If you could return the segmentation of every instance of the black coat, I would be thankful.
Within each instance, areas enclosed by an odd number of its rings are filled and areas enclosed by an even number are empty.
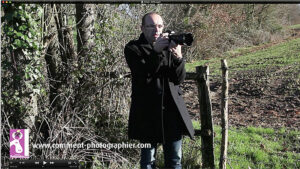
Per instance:
[[[128,133],[130,139],[136,139],[145,142],[164,142],[167,134],[172,132],[172,128],[168,127],[168,130],[164,129],[164,122],[175,120],[176,112],[180,121],[178,125],[182,126],[182,135],[188,135],[193,139],[194,131],[190,117],[182,97],[182,91],[178,85],[184,81],[186,74],[184,66],[186,62],[176,59],[169,51],[165,50],[161,53],[156,53],[151,45],[148,43],[143,34],[141,34],[140,39],[131,41],[125,46],[124,54],[125,52],[125,57],[131,71],[132,79],[132,98],[129,119],[129,129]],[[169,104],[173,104],[173,111],[174,115],[168,115],[167,120],[165,115],[164,117],[163,105]],[[170,94],[168,103],[164,103],[163,95],[168,93]],[[162,69],[163,62],[164,58],[168,60],[168,64],[167,69]],[[167,88],[162,86],[168,86]],[[167,89],[168,91],[163,91]]]

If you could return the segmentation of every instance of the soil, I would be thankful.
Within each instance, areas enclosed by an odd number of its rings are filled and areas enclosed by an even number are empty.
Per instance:
[[[241,80],[232,79],[229,83],[229,99],[228,101],[229,125],[234,127],[249,126],[275,128],[277,129],[283,127],[291,129],[299,130],[300,126],[300,93],[296,93],[288,96],[283,93],[285,86],[283,81],[281,85],[279,80],[275,83],[269,85],[268,87],[254,84],[250,81],[245,79]],[[199,108],[196,82],[192,81],[185,82],[182,87],[185,92],[183,96],[190,113],[195,120],[200,120]],[[211,93],[211,98],[213,114],[213,120],[215,125],[221,125],[221,83],[217,82],[210,83]],[[265,88],[269,88],[271,90],[265,90]]]
[[[300,126],[300,87],[299,76],[300,70],[295,74],[288,74],[289,70],[296,68],[300,68],[299,62],[294,65],[276,69],[268,69],[261,71],[229,71],[229,98],[228,102],[229,124],[230,127],[239,127],[252,126],[279,129],[283,127],[295,130],[299,130]],[[187,80],[181,86],[184,92],[183,96],[186,103],[187,107],[193,118],[193,119],[200,120],[198,99],[198,94],[196,82],[192,80]],[[221,74],[220,77],[210,77],[210,87],[213,116],[213,123],[216,125],[221,125],[221,90]]]

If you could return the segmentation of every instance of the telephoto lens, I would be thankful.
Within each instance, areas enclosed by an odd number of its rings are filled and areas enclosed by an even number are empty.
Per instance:
[[[193,35],[192,33],[187,33],[175,34],[174,31],[168,31],[170,30],[166,31],[169,33],[169,38],[170,42],[172,39],[176,44],[183,45],[191,46],[193,41],[194,40]]]

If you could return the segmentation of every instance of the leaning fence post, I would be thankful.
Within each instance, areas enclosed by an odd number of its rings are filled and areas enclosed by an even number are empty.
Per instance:
[[[228,90],[229,86],[228,81],[228,70],[227,63],[225,59],[223,60],[222,58],[221,62],[222,74],[222,91],[221,104],[221,108],[222,134],[221,151],[220,155],[220,159],[219,168],[222,169],[226,169],[227,154],[228,138]]]
[[[214,143],[213,145],[214,139],[213,123],[212,112],[212,107],[210,98],[209,77],[209,67],[207,66],[199,66],[195,68],[197,73],[198,96],[200,108],[201,128],[201,145],[203,168],[211,168],[211,169],[215,168],[214,161]]]

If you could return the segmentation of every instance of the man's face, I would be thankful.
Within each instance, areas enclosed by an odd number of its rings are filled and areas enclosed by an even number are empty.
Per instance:
[[[155,42],[162,32],[164,27],[162,17],[156,14],[151,14],[153,15],[150,15],[145,18],[145,22],[143,26],[141,27],[143,34],[144,32],[145,37],[149,43],[151,43]]]

